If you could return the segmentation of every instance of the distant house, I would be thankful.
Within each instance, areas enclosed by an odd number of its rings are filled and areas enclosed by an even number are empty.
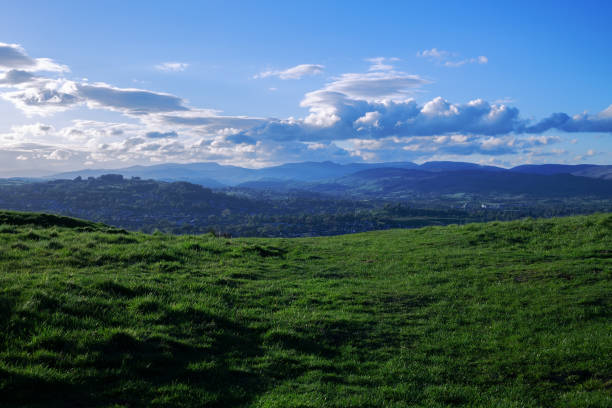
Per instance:
[[[498,209],[502,208],[503,205],[500,203],[482,203],[481,206],[482,209]]]

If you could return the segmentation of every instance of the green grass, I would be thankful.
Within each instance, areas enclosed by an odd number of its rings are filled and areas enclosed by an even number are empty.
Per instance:
[[[473,407],[612,407],[612,214],[390,231],[311,239],[221,239],[210,236],[144,235],[65,218],[0,212],[0,407],[154,407],[161,406],[344,407],[468,406]]]

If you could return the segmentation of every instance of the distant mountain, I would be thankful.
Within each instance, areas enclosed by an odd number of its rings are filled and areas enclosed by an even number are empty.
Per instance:
[[[392,167],[399,168],[415,168],[419,166],[415,163],[407,162],[369,163],[359,163],[341,164],[328,161],[324,162],[313,162],[291,163],[257,170],[257,174],[258,178],[274,178],[282,180],[316,181],[333,179],[368,169]]]
[[[421,165],[410,162],[366,163],[357,163],[341,164],[328,161],[324,162],[313,162],[291,163],[259,169],[253,169],[218,164],[213,162],[178,164],[162,164],[150,166],[134,166],[118,169],[89,169],[58,174],[47,178],[52,179],[73,179],[79,176],[83,178],[96,177],[109,173],[120,174],[126,177],[136,177],[166,181],[185,181],[211,188],[221,188],[225,186],[236,186],[247,182],[249,188],[262,189],[274,189],[301,188],[300,183],[332,183],[336,180],[359,172],[389,168],[420,171],[428,173],[444,173],[474,171],[489,173],[507,173],[545,175],[566,174],[591,178],[612,179],[612,166],[582,165],[573,166],[552,164],[546,165],[524,165],[508,170],[498,167],[462,162],[438,161],[427,162]],[[299,183],[287,183],[292,180]]]
[[[541,165],[522,165],[513,168],[509,171],[522,173],[546,175],[563,174],[571,174],[577,176],[606,179],[612,179],[612,165],[596,165],[586,164],[574,165],[552,164],[543,164]]]
[[[419,166],[420,170],[431,171],[435,172],[450,171],[483,170],[484,171],[506,171],[506,169],[494,166],[481,165],[473,163],[463,162],[441,161],[430,161],[432,162],[427,162]]]
[[[549,164],[533,165],[529,164],[527,165],[521,165],[510,169],[510,171],[515,172],[534,174],[548,175],[559,174],[571,174],[574,172],[583,170],[598,166],[587,164],[574,165],[554,164]]]
[[[89,169],[58,174],[48,177],[52,179],[73,179],[79,176],[83,178],[96,177],[106,174],[120,174],[126,177],[139,177],[145,179],[154,179],[164,181],[186,181],[212,188],[219,188],[225,185],[236,185],[242,183],[269,179],[305,181],[303,182],[331,180],[366,169],[386,167],[415,168],[419,166],[411,162],[379,163],[362,163],[340,164],[329,162],[314,162],[292,163],[277,166],[258,169],[251,169],[234,166],[220,165],[214,162],[178,164],[163,164],[151,166],[135,166],[118,169]]]
[[[612,180],[612,165],[605,166],[594,166],[576,171],[571,173],[572,175],[594,178],[606,179],[607,180]]]
[[[153,179],[163,181],[185,181],[211,188],[219,188],[224,186],[229,181],[241,177],[246,177],[249,170],[234,166],[223,166],[216,163],[199,163],[177,164],[170,163],[150,166],[134,166],[118,169],[88,169],[57,174],[47,178],[52,179],[73,179],[77,177],[87,178],[92,177],[99,177],[105,174],[120,174],[126,177],[139,177],[145,179]]]
[[[440,171],[436,172],[408,169],[385,168],[365,170],[336,180],[330,184],[319,184],[308,187],[314,191],[375,198],[380,199],[407,198],[421,193],[437,195],[463,193],[490,195],[520,195],[538,197],[590,197],[612,198],[612,180],[596,179],[565,174],[544,175],[505,171],[477,170],[455,171]]]

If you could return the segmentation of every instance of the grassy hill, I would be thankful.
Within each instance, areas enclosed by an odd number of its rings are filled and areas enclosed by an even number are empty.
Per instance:
[[[502,407],[612,407],[612,214],[377,232],[334,237],[299,239],[229,239],[201,236],[145,235],[62,217],[2,212],[0,218],[0,407],[154,407],[158,406],[347,407],[463,406]]]

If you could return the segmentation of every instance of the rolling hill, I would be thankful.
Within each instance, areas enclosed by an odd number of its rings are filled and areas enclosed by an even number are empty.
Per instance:
[[[6,407],[149,407],[153,406],[210,407],[359,407],[402,406],[611,407],[612,341],[610,334],[612,275],[612,214],[389,231],[311,239],[240,239],[131,233],[99,224],[48,215],[2,212],[0,216],[0,406]]]
[[[607,198],[612,198],[612,180],[598,179],[562,174],[544,175],[505,171],[472,170],[442,171],[431,172],[419,170],[407,169],[384,168],[366,170],[338,179],[333,184],[340,193],[356,196],[367,196],[381,198],[406,197],[413,193],[442,194],[467,193],[489,195],[520,195],[536,197],[564,197],[589,196]],[[334,188],[314,185],[312,190],[332,192]]]

